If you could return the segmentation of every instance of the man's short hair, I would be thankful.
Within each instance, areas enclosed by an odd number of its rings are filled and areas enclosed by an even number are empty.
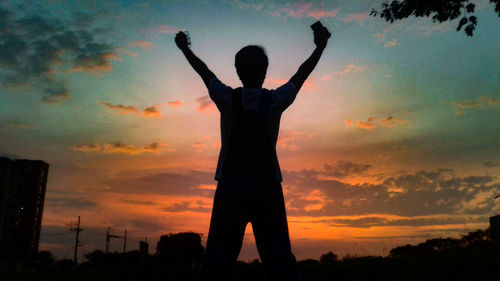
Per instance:
[[[235,59],[235,66],[239,77],[241,81],[251,82],[260,80],[263,81],[266,75],[268,64],[268,58],[265,51],[263,47],[255,45],[249,45],[244,47],[236,54]]]

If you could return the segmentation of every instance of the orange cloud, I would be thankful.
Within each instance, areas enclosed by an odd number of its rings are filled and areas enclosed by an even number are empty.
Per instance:
[[[196,152],[200,153],[201,152],[205,149],[207,148],[206,144],[200,142],[196,142],[192,144],[192,148],[194,148]]]
[[[277,145],[280,149],[286,149],[291,151],[295,151],[299,149],[299,148],[296,143],[302,140],[309,139],[311,136],[306,135],[304,132],[300,131],[282,131],[278,138]]]
[[[168,101],[167,104],[171,107],[182,107],[183,105],[182,101],[176,100],[174,101]]]
[[[127,106],[119,104],[114,105],[108,102],[103,101],[99,101],[100,104],[110,109],[117,110],[121,111],[120,112],[120,114],[139,113],[139,112],[136,107],[131,106]]]
[[[73,150],[83,152],[85,153],[96,152],[100,151],[101,147],[99,144],[95,143],[80,143],[82,144],[77,144],[72,147]]]
[[[113,110],[119,110],[119,114],[140,114],[141,112],[136,107],[132,106],[127,106],[119,104],[114,105],[114,104],[107,102],[103,101],[99,101],[99,103],[105,107],[106,107]],[[157,109],[157,106],[152,106],[145,108],[142,112],[142,116],[145,117],[153,117],[158,118],[162,116],[161,112]]]
[[[154,46],[152,42],[140,40],[141,41],[134,41],[129,44],[129,47],[134,48],[141,48],[146,50],[150,50],[153,49]]]
[[[148,107],[144,110],[142,115],[146,117],[153,117],[158,118],[162,116],[161,112],[154,106],[150,106],[152,107]]]
[[[376,127],[377,126],[373,123],[375,119],[376,118],[370,117],[366,122],[361,120],[357,122],[357,126],[364,129],[370,130]]]
[[[102,152],[106,154],[123,154],[134,155],[144,153],[158,153],[162,151],[160,143],[156,142],[149,144],[147,144],[142,147],[137,147],[133,145],[121,143],[122,142],[113,142],[115,143],[103,144]]]
[[[379,120],[378,123],[383,126],[388,128],[392,128],[396,126],[410,123],[410,121],[408,120],[400,120],[396,119],[391,116],[388,116],[388,117],[382,120]]]
[[[486,100],[488,101],[489,106],[494,107],[500,107],[500,101],[499,99],[491,98],[487,98],[486,96]]]
[[[109,52],[107,53],[100,53],[87,56],[81,56],[75,59],[75,65],[67,71],[70,72],[83,72],[91,74],[99,74],[103,72],[110,72],[113,68],[111,64],[110,60],[123,60],[115,53]]]

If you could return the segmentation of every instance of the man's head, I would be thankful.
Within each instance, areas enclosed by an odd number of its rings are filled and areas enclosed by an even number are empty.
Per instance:
[[[268,65],[268,58],[263,48],[259,46],[254,45],[250,45],[243,48],[236,54],[235,59],[235,65],[237,73],[239,77],[242,82],[244,87],[251,88],[258,88],[262,87],[266,74]]]

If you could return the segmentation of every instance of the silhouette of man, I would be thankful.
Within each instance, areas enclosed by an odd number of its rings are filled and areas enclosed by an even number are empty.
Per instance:
[[[180,32],[176,35],[175,42],[195,71],[200,75],[209,91],[209,95],[221,113],[221,146],[215,178],[218,182],[213,207],[204,261],[202,267],[201,280],[229,280],[242,245],[245,229],[249,221],[252,225],[258,251],[269,279],[282,281],[300,280],[300,275],[291,249],[281,182],[282,178],[277,156],[276,149],[281,114],[294,100],[304,82],[316,66],[331,35],[326,28],[320,25],[314,32],[314,41],[316,48],[287,83],[274,90],[262,89],[268,65],[268,59],[263,47],[252,45],[243,48],[235,55],[235,68],[244,87],[234,89],[222,83],[205,64],[191,51],[186,33]]]

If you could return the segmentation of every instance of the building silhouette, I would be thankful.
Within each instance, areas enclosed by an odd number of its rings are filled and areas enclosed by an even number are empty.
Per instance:
[[[47,178],[49,165],[43,161],[39,160],[30,160],[18,159],[14,161],[4,157],[0,157],[0,267],[22,266],[29,266],[33,261],[38,250],[42,218],[46,188]]]
[[[500,241],[500,215],[498,215],[490,217],[490,225],[491,237],[495,240]]]

